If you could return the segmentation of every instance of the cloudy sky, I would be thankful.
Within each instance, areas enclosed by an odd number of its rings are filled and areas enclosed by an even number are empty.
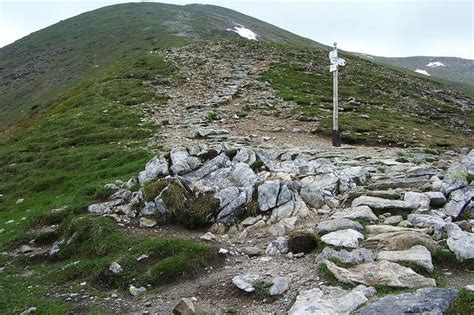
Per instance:
[[[332,44],[335,40],[342,49],[384,56],[411,56],[415,55],[452,56],[474,59],[474,0],[407,0],[403,1],[393,0],[296,0],[242,0],[232,1],[224,0],[188,1],[184,0],[170,1],[157,1],[177,4],[198,3],[216,4],[239,11],[325,44]],[[116,3],[137,1],[87,0],[78,1],[43,0],[0,0],[0,48],[30,33],[62,20],[93,9]]]

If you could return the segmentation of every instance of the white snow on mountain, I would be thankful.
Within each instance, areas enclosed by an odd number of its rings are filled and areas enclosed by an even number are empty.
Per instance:
[[[419,69],[414,70],[415,72],[425,75],[430,76],[430,74],[425,70]]]
[[[444,64],[443,63],[439,61],[434,61],[436,62],[430,62],[425,66],[433,68],[441,67],[443,67],[446,65]]]
[[[257,37],[259,37],[259,35],[242,25],[238,24],[232,29],[230,28],[225,29],[228,31],[231,31],[236,33],[242,37],[246,38],[250,40],[257,40]]]

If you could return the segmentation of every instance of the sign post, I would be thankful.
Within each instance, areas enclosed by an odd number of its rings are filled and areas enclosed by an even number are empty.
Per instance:
[[[345,60],[341,58],[338,58],[337,44],[335,41],[334,46],[334,50],[329,53],[329,58],[331,63],[330,68],[330,72],[333,72],[333,123],[332,142],[333,146],[340,147],[341,145],[341,135],[338,124],[338,66],[345,66]]]

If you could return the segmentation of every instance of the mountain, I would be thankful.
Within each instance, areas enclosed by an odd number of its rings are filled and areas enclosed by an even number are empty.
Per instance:
[[[434,57],[424,56],[402,57],[383,57],[370,55],[359,53],[358,55],[369,60],[382,64],[410,70],[428,77],[442,79],[446,83],[462,90],[471,95],[474,93],[474,60],[452,57]]]
[[[440,304],[437,291],[414,291],[410,288],[438,283],[460,288],[473,282],[472,261],[457,261],[472,253],[469,230],[473,230],[471,203],[474,152],[468,153],[474,142],[474,99],[444,83],[410,71],[377,63],[348,52],[340,51],[347,64],[339,69],[339,118],[343,147],[332,148],[333,75],[329,70],[329,48],[234,11],[214,6],[138,3],[109,6],[65,20],[0,49],[0,129],[0,253],[0,314],[135,313],[170,314],[176,304],[203,314],[237,313],[244,304],[244,312],[256,314],[315,308],[292,302],[314,301],[313,297],[295,297],[302,292],[314,293],[323,312],[349,313],[369,299],[361,298],[344,306],[330,304],[355,293],[379,300],[372,290],[327,287],[329,292],[305,291],[314,285],[319,291],[321,281],[336,286],[340,285],[330,272],[357,273],[354,277],[383,294],[401,293],[404,288],[391,289],[388,285],[408,287],[406,294],[423,294],[423,309],[446,308],[456,295],[452,289]],[[404,257],[421,256],[449,273],[418,273],[394,262],[374,261],[373,247],[383,244],[404,252]],[[356,262],[367,261],[366,269],[332,260],[316,269],[313,254],[332,244],[339,250],[341,242],[359,251]],[[473,297],[460,290],[453,312],[465,311]],[[395,237],[375,233],[395,230]],[[317,225],[331,216],[340,219]],[[234,285],[252,292],[242,293]],[[275,255],[272,259],[253,257]]]
[[[79,82],[83,78],[99,68],[104,68],[122,58],[137,52],[184,45],[190,41],[211,39],[216,40],[231,40],[237,38],[240,25],[244,25],[258,33],[258,41],[302,45],[318,46],[319,44],[258,20],[229,9],[208,5],[188,5],[184,6],[150,3],[132,3],[106,7],[79,15],[73,18],[58,23],[36,32],[0,49],[0,126],[32,110],[38,111],[48,105],[55,95]]]

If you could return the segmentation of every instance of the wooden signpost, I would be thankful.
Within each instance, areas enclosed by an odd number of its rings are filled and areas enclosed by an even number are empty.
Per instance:
[[[346,63],[344,59],[338,57],[337,44],[335,41],[334,46],[334,50],[329,53],[330,65],[330,72],[333,72],[333,125],[332,142],[333,146],[340,147],[341,145],[341,135],[338,124],[338,66],[345,66]]]

